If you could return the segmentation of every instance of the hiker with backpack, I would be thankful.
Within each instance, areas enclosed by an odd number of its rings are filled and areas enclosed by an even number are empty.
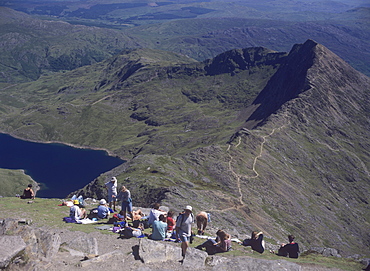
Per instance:
[[[182,263],[185,258],[186,253],[188,246],[189,248],[189,242],[192,243],[192,223],[194,223],[194,216],[192,212],[192,206],[189,205],[184,208],[184,213],[180,214],[177,218],[176,223],[176,234],[179,240],[181,240],[182,255],[182,259],[181,261]]]

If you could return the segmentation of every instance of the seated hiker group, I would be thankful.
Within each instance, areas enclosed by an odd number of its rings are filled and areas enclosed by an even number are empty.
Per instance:
[[[146,215],[139,209],[134,211],[132,205],[131,192],[123,185],[117,194],[117,179],[114,177],[109,181],[105,185],[108,190],[108,202],[104,199],[100,199],[98,207],[93,209],[87,215],[82,197],[73,196],[70,208],[70,216],[64,220],[67,222],[78,222],[87,219],[91,221],[98,221],[102,219],[108,219],[107,223],[113,224],[113,232],[119,233],[121,238],[129,238],[134,237],[141,238],[145,237],[154,240],[181,242],[182,254],[184,260],[187,249],[193,240],[192,224],[196,222],[197,228],[197,237],[202,238],[208,238],[205,242],[195,247],[197,249],[204,250],[210,255],[230,251],[232,242],[231,235],[222,230],[218,230],[215,238],[203,236],[207,226],[210,221],[210,214],[203,211],[198,213],[194,218],[192,206],[188,205],[184,208],[183,212],[179,213],[176,219],[174,219],[174,212],[163,207],[162,210],[159,203],[154,203],[148,215]],[[253,231],[251,237],[243,241],[233,240],[244,246],[250,246],[252,250],[262,254],[265,250],[263,232]],[[299,252],[299,248],[298,244],[294,242],[294,235],[288,235],[289,243],[281,245],[276,255],[294,258],[298,258]],[[116,206],[117,201],[121,201],[121,210],[117,213]],[[151,234],[143,233],[146,228],[151,228]]]

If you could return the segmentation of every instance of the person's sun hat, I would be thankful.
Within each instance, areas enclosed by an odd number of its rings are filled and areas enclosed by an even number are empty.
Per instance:
[[[106,200],[105,199],[101,199],[99,202],[100,205],[102,205],[106,204]]]
[[[79,200],[73,200],[73,204],[78,205],[80,203]]]
[[[192,212],[192,206],[188,205],[183,209],[186,210],[190,210],[188,211]]]

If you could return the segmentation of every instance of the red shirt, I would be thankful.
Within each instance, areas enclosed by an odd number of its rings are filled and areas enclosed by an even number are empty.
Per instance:
[[[172,231],[175,225],[175,222],[173,218],[171,217],[167,217],[167,227],[168,231]]]

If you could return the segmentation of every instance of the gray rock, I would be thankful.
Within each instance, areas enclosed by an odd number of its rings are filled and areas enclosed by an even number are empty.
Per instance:
[[[97,238],[92,237],[83,236],[76,238],[67,242],[66,243],[65,245],[70,248],[87,254],[98,254],[98,243],[96,239]]]
[[[187,250],[185,260],[184,258],[183,265],[184,267],[188,267],[192,269],[204,268],[205,262],[208,255],[205,251],[203,251],[189,247]]]
[[[341,257],[341,256],[338,251],[337,249],[331,248],[324,248],[323,252],[322,253],[323,256],[327,257],[331,256],[336,257]]]
[[[5,234],[9,235],[13,234],[18,225],[18,220],[14,219],[7,218],[3,220],[2,219],[0,226],[0,235],[5,235]]]
[[[25,242],[23,240],[20,236],[0,236],[0,269],[3,269],[7,267],[12,260],[13,259],[21,252],[25,250],[26,246]]]
[[[281,270],[298,271],[302,270],[300,265],[284,260],[268,260],[246,257],[233,257],[235,258],[220,261],[215,265],[213,266],[212,270],[237,270],[250,271],[271,270],[277,271]]]
[[[90,259],[86,260],[80,262],[79,266],[84,267],[88,266],[92,264],[95,264],[108,261],[113,257],[118,257],[123,258],[123,253],[119,251],[116,250],[109,253],[104,254],[97,257],[94,257]],[[123,260],[122,263],[123,265]]]
[[[171,245],[160,241],[155,241],[145,238],[141,238],[139,242],[139,256],[144,263],[151,263],[171,261],[177,261],[181,259],[181,248],[176,246]]]
[[[35,229],[34,232],[36,237],[38,250],[37,252],[41,257],[45,257],[46,259],[50,259],[54,257],[58,252],[61,243],[61,239],[59,235],[43,229]]]

